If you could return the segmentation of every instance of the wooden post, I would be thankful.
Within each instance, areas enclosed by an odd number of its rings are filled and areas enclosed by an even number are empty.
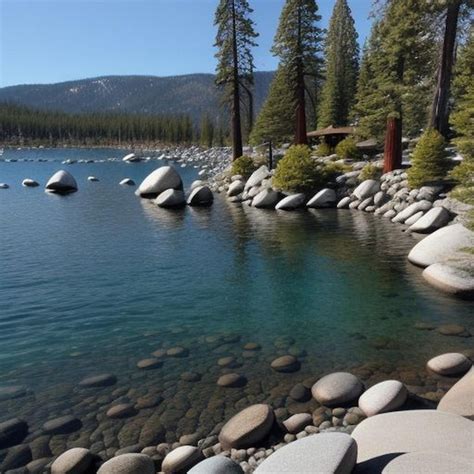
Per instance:
[[[268,157],[269,161],[269,169],[272,170],[273,168],[273,157],[272,142],[270,139],[268,142],[269,149],[268,152],[269,153]]]
[[[402,140],[401,134],[402,128],[401,119],[396,117],[389,117],[387,121],[384,154],[384,167],[383,172],[386,173],[401,168],[402,160]]]

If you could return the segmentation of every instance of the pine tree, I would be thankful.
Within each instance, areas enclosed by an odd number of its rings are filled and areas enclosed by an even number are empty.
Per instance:
[[[208,114],[205,114],[201,120],[200,131],[200,144],[205,147],[212,147],[214,139],[214,125]]]
[[[242,155],[241,102],[243,98],[241,92],[242,88],[245,92],[248,100],[249,110],[252,110],[252,93],[254,65],[253,61],[252,48],[256,46],[255,38],[259,35],[254,31],[254,24],[250,17],[252,11],[247,0],[220,0],[215,16],[215,24],[218,28],[215,45],[218,49],[216,56],[218,62],[216,74],[216,84],[223,89],[224,100],[231,110],[233,156],[234,160]]]
[[[272,49],[272,53],[280,58],[280,67],[286,71],[296,107],[295,144],[307,144],[306,115],[306,97],[314,89],[310,83],[315,83],[319,79],[322,60],[320,56],[322,39],[322,31],[317,25],[321,17],[318,14],[318,7],[315,0],[287,0],[280,16],[279,24]]]
[[[331,125],[347,125],[350,111],[354,103],[357,83],[359,48],[357,40],[358,36],[354,24],[350,9],[346,0],[337,0],[333,10],[326,41],[326,55],[325,62],[326,78],[322,92],[322,96],[318,120],[318,127],[325,127]]]

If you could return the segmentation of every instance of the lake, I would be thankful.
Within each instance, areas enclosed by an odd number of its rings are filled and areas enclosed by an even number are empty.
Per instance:
[[[405,259],[416,238],[403,232],[403,227],[367,213],[345,210],[272,212],[231,203],[217,194],[213,207],[164,210],[134,195],[135,188],[117,184],[127,176],[138,182],[163,162],[154,160],[135,164],[110,161],[61,165],[63,159],[103,160],[122,157],[127,152],[108,149],[46,149],[38,150],[6,150],[1,159],[14,159],[18,162],[0,162],[0,181],[10,184],[10,189],[0,191],[0,422],[18,415],[28,422],[34,439],[45,421],[69,413],[80,419],[83,427],[71,434],[56,436],[54,448],[59,454],[66,446],[83,445],[110,457],[116,449],[139,442],[145,445],[197,432],[204,436],[239,409],[261,400],[294,413],[304,405],[288,398],[289,391],[297,382],[309,381],[335,370],[350,370],[369,384],[388,378],[399,378],[420,394],[446,391],[446,383],[431,377],[424,368],[428,359],[441,353],[472,348],[472,338],[449,337],[432,330],[420,330],[414,326],[421,321],[434,326],[456,322],[474,333],[473,303],[445,296],[424,283],[420,271]],[[44,193],[44,183],[58,168],[70,171],[78,181],[79,192],[65,197]],[[135,365],[157,349],[182,346],[189,354],[185,357],[166,357],[161,367],[143,371]],[[127,419],[108,420],[105,413],[114,403],[151,400]],[[284,353],[297,356],[302,367],[295,373],[277,373],[270,368],[271,361]],[[118,381],[112,386],[85,390],[77,385],[84,377],[104,373],[114,374]],[[220,375],[227,372],[241,373],[248,381],[244,387],[224,388],[215,385]],[[178,168],[186,187],[197,177],[198,168]],[[33,178],[41,184],[37,189],[21,187],[23,178]],[[216,361],[227,356],[236,357],[233,366],[222,368]],[[247,342],[259,343],[260,350],[242,350]],[[99,182],[86,181],[91,174],[99,178]],[[5,388],[17,387],[7,396]]]

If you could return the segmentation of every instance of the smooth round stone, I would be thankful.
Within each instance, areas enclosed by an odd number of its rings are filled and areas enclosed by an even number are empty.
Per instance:
[[[430,370],[440,375],[461,375],[467,372],[472,366],[471,361],[467,357],[462,354],[458,353],[446,353],[433,358],[428,361],[427,366]]]
[[[404,454],[397,456],[386,464],[382,471],[383,474],[418,473],[432,473],[455,474],[467,473],[472,472],[472,463],[466,460],[457,458],[453,456],[445,454],[441,452],[426,451],[422,452],[416,452]]]
[[[117,382],[117,378],[111,374],[100,374],[100,375],[88,377],[82,380],[79,384],[82,387],[104,387],[113,385]]]
[[[166,349],[157,349],[151,354],[156,358],[161,358],[165,356],[166,356]]]
[[[36,181],[32,179],[27,178],[22,181],[22,186],[27,187],[38,187],[39,185],[40,184]]]
[[[8,189],[9,187],[10,186],[6,183],[0,183],[0,189]]]
[[[170,357],[184,357],[188,356],[189,352],[188,349],[178,346],[177,347],[171,348],[166,351],[166,355]]]
[[[87,180],[91,182],[97,182],[100,180],[97,177],[93,176],[88,176]]]
[[[426,451],[440,452],[461,459],[472,461],[472,441],[474,434],[474,423],[460,416],[433,410],[409,410],[382,414],[368,418],[360,423],[354,430],[352,436],[358,445],[357,472],[365,473],[382,472],[383,467],[393,458],[403,453]]]
[[[256,404],[248,407],[238,413],[228,421],[222,428],[219,435],[219,441],[224,450],[233,448],[238,449],[253,447],[265,438],[269,433],[272,427],[274,420],[274,414],[272,408],[266,404]]]
[[[30,447],[26,444],[22,444],[10,448],[6,454],[7,455],[2,455],[2,460],[0,463],[0,472],[7,474],[22,474],[25,472],[20,469],[17,471],[14,469],[24,466],[32,461],[32,453]]]
[[[59,170],[50,178],[46,184],[45,189],[50,192],[63,193],[67,193],[77,191],[78,187],[75,178],[67,171],[63,170]]]
[[[4,449],[13,446],[22,442],[28,433],[28,424],[24,421],[18,418],[14,418],[1,423],[0,424],[0,449]]]
[[[186,472],[203,458],[202,453],[197,447],[187,445],[178,447],[167,454],[163,461],[161,469],[165,474],[171,474],[183,472]]]
[[[158,395],[144,395],[146,396],[139,397],[135,406],[137,410],[149,408],[152,408],[159,405],[163,401],[163,397],[162,397]]]
[[[294,372],[300,369],[300,364],[297,358],[291,355],[284,355],[272,361],[271,366],[275,371],[282,372]]]
[[[337,372],[325,376],[315,383],[311,389],[313,397],[321,404],[327,406],[335,406],[348,403],[358,398],[363,391],[364,388],[362,382],[355,376],[349,373],[343,372]]]
[[[164,363],[162,361],[156,358],[149,358],[141,360],[137,363],[137,367],[140,369],[149,370],[161,367]]]
[[[29,462],[26,466],[27,472],[33,474],[43,474],[44,472],[48,472],[46,468],[47,465],[51,463],[51,458],[47,457],[43,457],[45,458],[39,458]]]
[[[271,474],[280,473],[285,474],[308,473],[321,473],[350,474],[355,466],[357,455],[357,446],[352,437],[344,433],[324,433],[313,436],[305,437],[289,444],[277,450],[257,467],[254,474]]]
[[[239,464],[228,458],[224,456],[214,456],[200,462],[188,471],[188,474],[245,474]]]
[[[463,377],[443,396],[438,405],[437,410],[445,412],[452,413],[474,420],[474,368],[471,368],[467,374]]]
[[[131,404],[126,403],[122,403],[111,407],[106,413],[109,418],[124,418],[132,416],[136,414],[136,410],[134,406]]]
[[[456,324],[444,324],[446,325],[442,325],[437,328],[437,332],[438,332],[443,335],[450,336],[469,337],[470,333],[466,330],[466,328],[460,325]]]
[[[86,472],[92,463],[93,457],[90,451],[84,448],[72,448],[60,455],[53,463],[51,467],[51,474],[81,474]]]
[[[103,464],[96,474],[155,474],[156,471],[153,460],[148,455],[133,453],[119,455],[113,458]]]
[[[236,365],[236,358],[232,356],[225,356],[227,357],[220,358],[217,362],[218,366],[223,367],[230,367]]]
[[[417,322],[414,326],[416,329],[421,330],[426,330],[430,331],[436,328],[435,327],[432,324],[423,322]]]
[[[291,398],[296,401],[300,402],[304,402],[308,401],[311,397],[311,393],[310,389],[303,384],[299,383],[292,388],[289,394],[290,398]]]
[[[163,166],[158,168],[148,175],[143,181],[136,192],[137,195],[145,197],[155,197],[167,190],[171,189],[182,190],[182,181],[176,170],[170,166]]]
[[[312,424],[312,415],[307,413],[300,413],[293,415],[289,418],[282,423],[290,434],[296,434],[303,430],[306,426]]]
[[[126,186],[124,185],[133,186],[135,185],[135,183],[132,179],[128,178],[125,178],[119,182],[119,185]]]
[[[186,202],[184,194],[182,190],[171,189],[167,189],[158,195],[154,201],[159,207],[166,208],[174,208],[184,206]]]
[[[0,387],[0,401],[1,401],[18,398],[23,396],[27,394],[27,389],[23,386],[8,386],[6,387]]]
[[[247,351],[253,351],[260,350],[261,348],[260,344],[252,342],[247,342],[243,347],[244,350]]]
[[[382,413],[396,410],[404,404],[407,398],[408,394],[406,387],[401,382],[394,380],[387,380],[374,385],[361,395],[359,399],[359,408],[369,417]]]
[[[245,385],[246,383],[246,378],[243,376],[239,374],[235,373],[231,373],[229,374],[225,374],[218,378],[217,385],[223,387],[241,387]]]
[[[50,420],[43,424],[43,432],[50,434],[66,434],[74,432],[78,430],[83,426],[80,420],[71,415],[67,415],[61,417]]]
[[[182,373],[180,377],[183,381],[190,382],[196,382],[200,380],[201,379],[201,375],[199,373],[193,372],[189,371],[191,372],[186,372]]]

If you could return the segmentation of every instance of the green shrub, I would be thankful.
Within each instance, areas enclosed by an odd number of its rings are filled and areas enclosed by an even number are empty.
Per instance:
[[[464,159],[461,163],[453,168],[449,173],[449,177],[454,180],[458,184],[464,187],[474,186],[474,159]]]
[[[336,177],[347,172],[351,170],[351,167],[340,163],[330,161],[326,163],[325,162],[323,170],[324,181],[327,182],[333,181]]]
[[[286,191],[299,192],[307,192],[317,189],[324,181],[324,174],[315,161],[311,157],[311,151],[306,145],[296,145],[289,148],[284,157],[279,161],[272,181],[274,186],[279,189]]]
[[[408,181],[411,188],[418,188],[424,185],[443,179],[446,175],[448,164],[449,164],[446,158],[445,141],[442,135],[434,129],[428,129],[421,137],[416,146],[411,158],[411,166],[408,171]]]
[[[360,174],[358,178],[360,182],[370,179],[378,179],[381,175],[381,170],[375,165],[371,163],[367,163],[362,169]]]
[[[330,155],[333,153],[333,149],[330,145],[323,141],[317,147],[315,151],[315,155],[318,157],[325,157]]]
[[[251,157],[244,155],[233,161],[232,166],[232,175],[241,175],[245,178],[247,178],[258,168]]]
[[[346,159],[357,159],[361,157],[360,150],[357,148],[355,139],[350,137],[349,137],[339,142],[335,149],[335,153],[341,158]]]

